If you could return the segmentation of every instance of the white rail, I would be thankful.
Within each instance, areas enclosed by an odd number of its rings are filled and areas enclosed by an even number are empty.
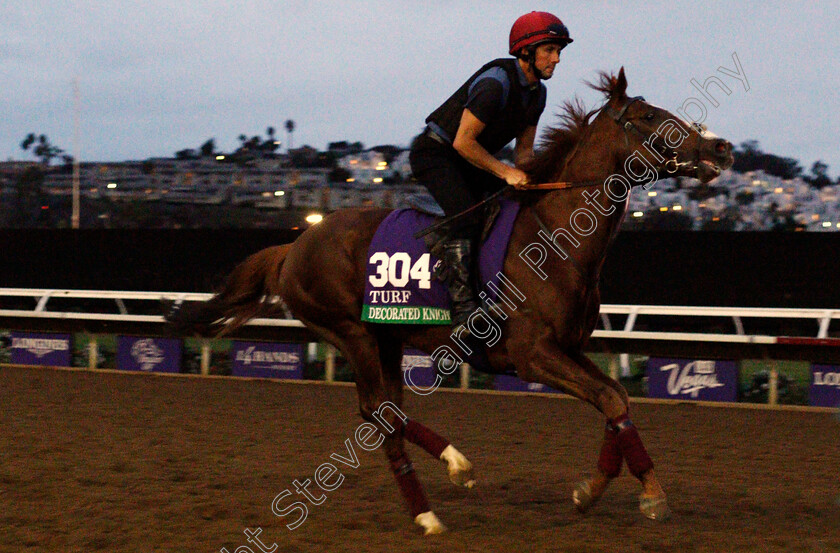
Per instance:
[[[596,330],[594,337],[620,338],[633,336],[667,340],[685,339],[689,336],[698,336],[697,340],[714,341],[753,342],[762,340],[762,336],[744,336],[743,318],[814,320],[817,324],[815,338],[822,339],[827,338],[831,320],[840,319],[840,309],[806,308],[754,308],[732,307],[608,305],[602,305],[600,311],[603,330]],[[152,315],[131,315],[123,302],[130,300],[153,302],[167,301],[206,301],[212,294],[200,293],[121,291],[30,289],[0,288],[0,317],[63,318],[61,319],[163,322],[162,316]],[[641,332],[633,330],[639,316],[690,317],[706,317],[731,318],[736,332],[732,334]],[[84,313],[48,310],[49,301],[62,299],[86,299],[113,300],[116,313]],[[36,302],[32,309],[3,309],[3,298],[30,297]],[[300,322],[287,319],[256,319],[249,324],[259,326],[303,327]],[[623,330],[613,330],[609,315],[627,315]]]
[[[593,333],[592,338],[606,343],[643,344],[647,347],[674,344],[738,348],[784,346],[820,347],[840,351],[840,338],[828,338],[831,322],[840,318],[840,309],[761,308],[670,306],[602,305],[600,312],[602,327]],[[158,311],[161,300],[178,301],[203,301],[210,298],[211,294],[193,293],[0,288],[0,328],[10,320],[39,322],[49,325],[63,321],[67,324],[92,322],[101,323],[145,324],[154,327],[166,323],[161,315],[131,314],[125,302],[150,302],[143,311]],[[733,333],[655,331],[635,329],[641,316],[652,322],[652,317],[727,318],[732,319]],[[743,319],[812,320],[815,324],[813,333],[794,336],[780,336],[745,333]],[[66,299],[91,300],[111,300],[113,304],[108,303],[110,312],[77,312],[51,308]],[[251,320],[247,326],[295,329],[305,328],[302,322],[288,318],[266,318]],[[613,377],[618,378],[620,369],[626,371],[629,367],[629,355],[614,356],[610,371]],[[778,376],[775,365],[771,363],[769,403],[776,403],[776,384]],[[13,309],[7,308],[10,298],[32,298],[32,308],[22,309],[19,304]],[[202,348],[202,372],[209,370],[210,352],[210,341],[204,341]],[[89,366],[96,367],[96,337],[93,335],[89,355]],[[613,329],[611,316],[626,316],[622,330]],[[327,376],[333,372],[335,351],[330,348],[327,360]],[[633,351],[628,349],[612,351]]]
[[[124,302],[130,300],[153,302],[170,301],[205,301],[211,298],[213,294],[201,293],[119,291],[32,289],[0,288],[0,317],[13,317],[43,319],[54,319],[92,321],[166,323],[162,315],[146,315],[130,314]],[[84,299],[114,300],[114,309],[120,313],[83,313],[71,311],[51,311],[47,309],[49,300]],[[304,328],[303,324],[296,320],[271,318],[273,319],[254,319],[247,324],[258,326]],[[31,297],[36,303],[32,310],[16,309],[3,309],[3,299],[10,297]]]

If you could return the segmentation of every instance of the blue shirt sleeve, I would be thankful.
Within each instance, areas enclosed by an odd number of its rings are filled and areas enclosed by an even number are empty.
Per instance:
[[[487,124],[497,118],[505,107],[510,86],[506,72],[500,68],[496,67],[487,70],[472,83],[465,107],[482,122]]]

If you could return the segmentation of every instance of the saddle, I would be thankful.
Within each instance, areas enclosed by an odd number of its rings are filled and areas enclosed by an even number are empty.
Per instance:
[[[431,195],[423,194],[415,194],[408,197],[408,204],[411,209],[435,218],[433,223],[438,223],[446,217],[444,211]],[[450,237],[449,233],[451,229],[446,225],[424,236],[424,241],[430,253],[436,257],[442,259],[443,245]],[[480,238],[480,243],[485,243],[501,210],[500,202],[496,200],[485,205],[481,215],[484,222]]]

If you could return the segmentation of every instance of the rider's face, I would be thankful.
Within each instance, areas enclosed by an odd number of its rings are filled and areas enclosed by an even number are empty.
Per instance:
[[[534,66],[542,75],[544,79],[549,79],[553,76],[554,70],[560,59],[560,53],[563,48],[559,44],[548,43],[537,46],[534,53]]]

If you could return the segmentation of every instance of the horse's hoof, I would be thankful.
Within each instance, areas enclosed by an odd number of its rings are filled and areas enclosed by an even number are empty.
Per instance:
[[[444,450],[441,454],[440,458],[447,463],[449,477],[453,484],[467,488],[471,488],[475,485],[475,481],[473,477],[472,466],[471,462],[450,444]]]
[[[427,511],[416,516],[414,520],[420,526],[424,529],[424,535],[443,534],[447,529],[432,511]]]
[[[649,519],[659,521],[664,521],[670,518],[671,514],[667,504],[667,500],[665,496],[657,497],[646,497],[642,496],[639,498],[640,506],[640,511]]]
[[[590,485],[588,481],[583,481],[576,486],[573,492],[573,501],[577,510],[582,513],[586,512],[596,503],[597,499],[593,496]]]

